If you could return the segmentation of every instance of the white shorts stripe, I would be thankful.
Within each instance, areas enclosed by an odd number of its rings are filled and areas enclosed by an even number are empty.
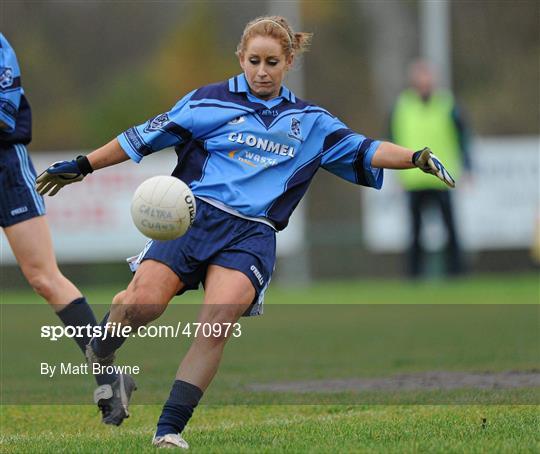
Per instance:
[[[34,185],[34,179],[29,165],[28,156],[26,149],[23,145],[17,144],[15,147],[16,151],[19,161],[21,172],[34,201],[35,207],[38,213],[41,215],[45,214],[45,209],[43,201],[37,192]]]
[[[29,158],[29,155],[24,145],[21,145],[24,151],[24,155],[25,159],[27,172],[30,178],[31,186],[31,190],[37,199],[39,204],[41,208],[41,214],[45,214],[46,210],[44,201],[42,196],[38,194],[35,185],[35,180],[36,178],[34,174],[31,170]]]
[[[148,240],[143,249],[138,255],[127,258],[126,259],[130,268],[130,270],[134,273],[135,273],[139,266],[146,253],[150,247],[153,241],[154,240]]]

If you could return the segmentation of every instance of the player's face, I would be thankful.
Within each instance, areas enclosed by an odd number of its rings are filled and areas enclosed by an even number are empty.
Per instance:
[[[268,36],[255,36],[248,41],[245,52],[240,55],[240,63],[245,75],[252,93],[259,98],[267,100],[278,97],[283,79],[293,60],[293,55],[286,56],[278,39]]]

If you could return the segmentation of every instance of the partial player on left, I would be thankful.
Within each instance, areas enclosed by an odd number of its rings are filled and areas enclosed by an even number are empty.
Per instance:
[[[0,32],[0,223],[16,259],[25,277],[34,290],[47,301],[63,323],[67,326],[93,326],[97,324],[95,317],[85,298],[73,283],[62,274],[58,267],[46,218],[44,201],[34,188],[36,173],[25,146],[31,142],[31,110],[21,84],[20,70],[15,52],[5,37]],[[101,410],[104,423],[118,425],[128,416],[126,397],[129,398],[135,387],[132,377],[113,375],[95,375],[98,386],[94,394],[95,400]],[[74,338],[83,354],[91,338]]]

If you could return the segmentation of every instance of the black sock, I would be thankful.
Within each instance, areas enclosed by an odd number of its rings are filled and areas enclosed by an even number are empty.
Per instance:
[[[89,326],[93,327],[97,324],[96,319],[92,310],[84,297],[82,297],[74,300],[58,312],[56,313],[65,326],[72,326],[76,327],[83,326]],[[82,330],[83,337],[74,337],[74,339],[83,353],[85,353],[86,346],[91,339],[86,330]]]
[[[106,357],[115,352],[125,341],[127,337],[117,336],[111,336],[109,331],[106,338],[102,340],[103,333],[101,337],[94,337],[91,341],[91,345],[93,350],[98,357]],[[107,374],[103,375],[95,375],[96,380],[100,385],[105,384],[111,384],[119,376],[116,374]],[[108,321],[109,315],[108,311],[100,324],[102,328],[102,333],[104,332],[105,326]]]
[[[98,357],[106,357],[115,352],[119,348],[120,348],[127,338],[123,336],[112,336],[110,330],[104,340],[103,335],[100,337],[94,337],[91,342],[92,348]],[[107,324],[109,316],[109,311],[100,324],[102,328],[102,333],[104,333],[106,324]]]
[[[60,310],[57,314],[65,326],[89,326],[94,327],[97,323],[94,314],[85,297],[76,299]],[[74,339],[83,353],[85,355],[86,346],[91,340],[92,338],[86,330],[81,330],[82,337],[74,337]],[[98,385],[106,384],[110,384],[116,380],[117,376],[116,374],[97,374],[94,376]]]
[[[198,404],[203,394],[202,390],[196,386],[181,380],[175,380],[168,399],[164,406],[157,425],[156,436],[161,436],[169,434],[181,433],[192,415],[195,408]]]

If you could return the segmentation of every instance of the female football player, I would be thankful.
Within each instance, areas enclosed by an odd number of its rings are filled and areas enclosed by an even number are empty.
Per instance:
[[[223,82],[205,86],[186,95],[171,110],[125,132],[104,146],[77,160],[53,164],[37,180],[39,193],[52,195],[65,185],[80,180],[93,171],[131,159],[138,163],[145,156],[171,146],[177,147],[178,163],[172,174],[190,185],[198,204],[196,219],[184,237],[169,241],[154,241],[138,256],[140,264],[129,286],[114,298],[108,321],[139,327],[159,317],[173,296],[204,284],[205,295],[199,323],[234,323],[243,315],[259,314],[275,261],[275,232],[285,228],[292,212],[299,202],[316,172],[321,167],[353,183],[380,189],[383,181],[383,168],[406,169],[417,167],[440,178],[451,187],[455,184],[442,165],[428,149],[416,152],[389,143],[370,139],[347,128],[342,122],[322,108],[299,99],[282,83],[296,56],[306,49],[312,36],[307,33],[295,33],[284,17],[270,16],[255,19],[245,27],[236,51],[243,73]],[[169,397],[160,416],[153,442],[155,446],[188,448],[181,434],[193,411],[216,373],[228,335],[215,337],[197,336],[180,365]],[[115,337],[104,340],[94,339],[87,350],[88,361],[110,363],[123,338]]]
[[[54,253],[43,200],[34,187],[35,171],[26,148],[31,139],[31,109],[21,85],[20,69],[15,52],[5,37],[0,32],[0,224],[6,236],[15,257],[25,277],[33,289],[48,302],[61,320],[67,326],[79,326],[83,327],[96,325],[96,320],[92,310],[76,286],[62,274],[58,267]],[[126,416],[120,400],[111,396],[99,402],[104,423],[119,425]],[[97,383],[106,388],[117,388],[124,379],[130,381],[132,377],[119,377],[114,374],[99,374],[95,376]],[[84,352],[90,337],[73,337]]]

